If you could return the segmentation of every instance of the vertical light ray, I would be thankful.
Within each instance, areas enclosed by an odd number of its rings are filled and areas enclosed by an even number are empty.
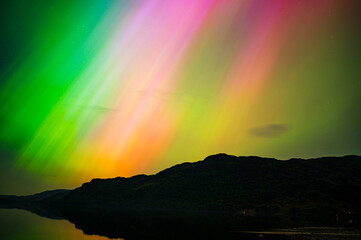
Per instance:
[[[337,129],[337,134],[342,135],[341,124],[357,97],[357,82],[351,78],[342,78],[348,72],[357,73],[355,64],[345,64],[345,56],[354,54],[346,43],[353,36],[350,32],[350,3],[330,0],[310,1],[262,0],[178,0],[92,1],[77,0],[70,2],[57,1],[44,5],[43,18],[33,24],[34,31],[24,43],[21,54],[4,75],[0,90],[0,147],[14,149],[18,154],[17,165],[33,172],[60,175],[72,182],[81,182],[93,177],[127,176],[139,173],[152,173],[176,163],[200,159],[207,155],[220,152],[241,155],[293,156],[292,150],[300,152],[305,147],[310,155],[317,152],[312,145],[313,139],[324,139],[327,132]],[[274,123],[285,124],[290,130],[276,138],[260,138],[252,135],[249,129]],[[352,95],[345,94],[352,89]]]

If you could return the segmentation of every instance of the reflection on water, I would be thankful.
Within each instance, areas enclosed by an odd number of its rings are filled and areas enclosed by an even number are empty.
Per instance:
[[[240,226],[245,226],[245,222],[241,223],[236,219],[229,220],[229,217],[223,219],[218,215],[209,215],[206,220],[204,217],[198,218],[193,215],[169,216],[169,213],[154,215],[139,213],[121,213],[72,209],[63,210],[67,220],[63,219],[51,219],[39,216],[24,210],[12,209],[0,209],[0,240],[34,240],[50,239],[53,240],[69,240],[78,239],[93,240],[120,239],[131,240],[180,239],[184,240],[197,239],[222,239],[227,240],[231,239],[244,240],[316,240],[357,240],[361,239],[361,234],[360,230],[347,228],[324,228],[318,227],[310,228],[293,228],[269,230],[255,230],[251,231]]]
[[[95,235],[86,235],[80,230],[75,228],[73,224],[66,220],[55,220],[41,217],[29,212],[24,210],[12,209],[0,209],[0,239],[3,240],[69,240],[78,240],[82,239],[91,240],[107,240],[109,238]]]

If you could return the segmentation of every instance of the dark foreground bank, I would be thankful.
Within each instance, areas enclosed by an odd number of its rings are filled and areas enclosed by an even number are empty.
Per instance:
[[[67,219],[86,234],[96,234],[114,238],[137,239],[194,239],[200,237],[230,239],[249,239],[263,237],[263,239],[293,239],[297,235],[256,234],[270,229],[319,226],[360,228],[361,203],[361,156],[329,157],[308,160],[296,159],[281,161],[274,159],[254,157],[237,157],[224,154],[219,154],[208,157],[200,162],[180,164],[150,176],[142,175],[129,178],[95,179],[74,190],[56,190],[25,197],[9,196],[0,196],[0,208],[22,208],[42,216],[55,219]]]

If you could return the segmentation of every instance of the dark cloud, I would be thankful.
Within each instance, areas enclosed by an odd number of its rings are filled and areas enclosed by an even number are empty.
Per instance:
[[[286,132],[290,130],[289,126],[288,126],[284,124],[269,124],[267,125],[250,129],[249,133],[253,136],[259,137],[263,137],[270,138],[278,137]]]

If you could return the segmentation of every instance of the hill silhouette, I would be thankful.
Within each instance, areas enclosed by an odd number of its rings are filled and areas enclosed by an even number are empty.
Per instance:
[[[60,189],[58,190],[51,190],[36,194],[28,196],[0,195],[0,208],[6,208],[10,209],[14,208],[27,210],[40,216],[45,217],[52,219],[64,219],[63,215],[54,205],[56,201],[68,194],[71,190]]]
[[[284,213],[298,215],[308,215],[328,217],[338,214],[342,215],[361,214],[361,157],[357,156],[333,157],[327,157],[307,160],[295,159],[284,161],[269,158],[251,157],[237,157],[224,154],[218,154],[207,157],[202,161],[177,165],[151,176],[141,175],[128,178],[95,179],[70,192],[56,203],[60,206],[78,206],[95,208],[124,209],[151,209],[174,210],[235,211],[248,215],[259,215],[271,213]]]
[[[361,227],[361,160],[361,156],[327,157],[307,160],[293,159],[282,161],[270,158],[250,157],[237,157],[224,154],[211,155],[200,162],[180,164],[164,170],[154,175],[139,175],[128,178],[94,179],[73,190],[53,190],[29,196],[0,196],[0,208],[18,208],[28,210],[41,216],[56,219],[67,219],[86,234],[95,234],[113,238],[136,239],[197,239],[201,238],[214,239],[258,239],[258,235],[246,231],[308,226],[342,226]],[[280,236],[271,234],[263,239],[291,239],[291,237]]]

